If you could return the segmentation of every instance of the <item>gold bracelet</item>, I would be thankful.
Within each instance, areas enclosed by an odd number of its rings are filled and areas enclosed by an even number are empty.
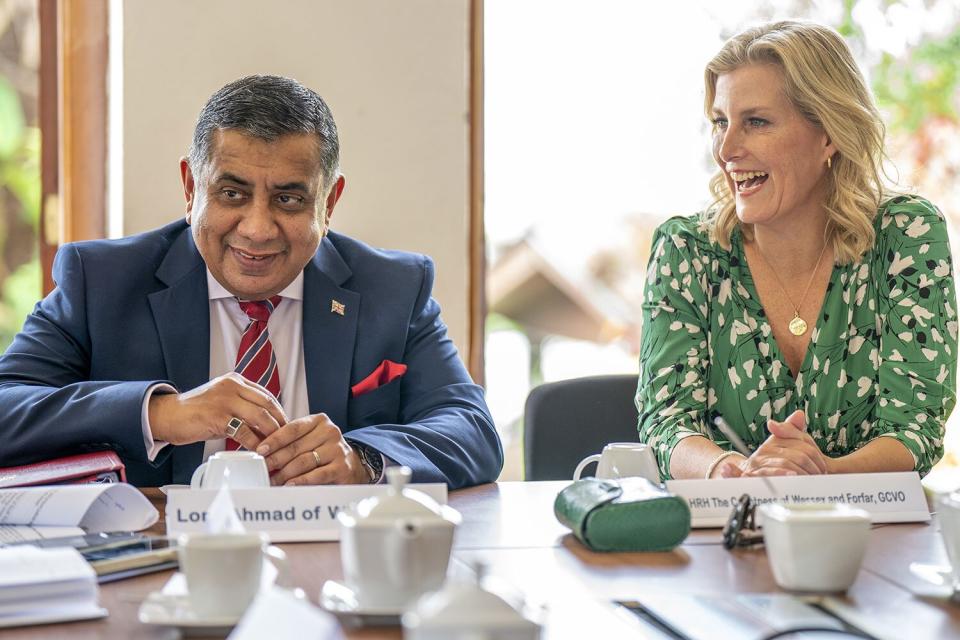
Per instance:
[[[712,474],[720,463],[727,458],[733,456],[739,456],[745,459],[747,458],[736,451],[725,451],[715,458],[709,466],[705,475],[705,479],[711,479]]]

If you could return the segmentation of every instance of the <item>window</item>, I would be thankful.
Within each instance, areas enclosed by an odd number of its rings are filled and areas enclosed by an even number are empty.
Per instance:
[[[0,353],[5,350],[41,294],[42,279],[39,256],[40,182],[40,144],[38,94],[39,46],[39,20],[37,3],[33,1],[0,0]]]
[[[529,388],[541,382],[586,375],[637,371],[642,283],[653,230],[665,217],[695,213],[708,203],[707,181],[713,170],[708,127],[702,111],[702,67],[728,37],[751,22],[799,16],[830,24],[848,35],[888,120],[888,147],[903,185],[912,185],[949,215],[960,216],[960,125],[956,106],[960,83],[950,69],[960,54],[960,10],[954,2],[766,3],[717,3],[706,0],[657,5],[621,0],[562,2],[528,0],[485,3],[485,223],[488,246],[486,372],[489,404],[503,436],[508,458],[502,479],[521,478],[522,407]],[[960,437],[959,429],[948,429],[949,443]]]

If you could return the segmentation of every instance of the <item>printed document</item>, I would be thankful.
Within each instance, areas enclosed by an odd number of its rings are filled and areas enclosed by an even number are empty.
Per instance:
[[[0,545],[27,540],[112,531],[137,531],[152,526],[159,518],[158,512],[139,490],[127,483],[108,484],[57,485],[51,486],[0,489]]]

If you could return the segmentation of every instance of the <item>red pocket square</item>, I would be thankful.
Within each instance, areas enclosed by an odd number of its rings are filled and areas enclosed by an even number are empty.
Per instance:
[[[371,374],[351,388],[351,393],[352,397],[356,397],[368,392],[372,391],[384,385],[405,374],[408,366],[388,360],[383,360]]]

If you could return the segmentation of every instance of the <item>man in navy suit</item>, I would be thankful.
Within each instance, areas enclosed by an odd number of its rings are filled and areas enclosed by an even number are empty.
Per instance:
[[[502,449],[480,387],[474,384],[460,361],[431,294],[434,264],[425,256],[376,249],[328,230],[331,216],[344,187],[335,122],[321,96],[290,79],[254,75],[229,84],[212,96],[199,115],[189,156],[179,161],[186,202],[186,219],[131,238],[70,244],[61,247],[54,265],[55,290],[38,304],[0,363],[0,467],[104,448],[116,450],[126,464],[129,482],[144,486],[186,482],[203,458],[234,443],[265,455],[274,485],[378,482],[385,464],[409,465],[415,480],[445,482],[453,488],[496,480],[502,465]]]

